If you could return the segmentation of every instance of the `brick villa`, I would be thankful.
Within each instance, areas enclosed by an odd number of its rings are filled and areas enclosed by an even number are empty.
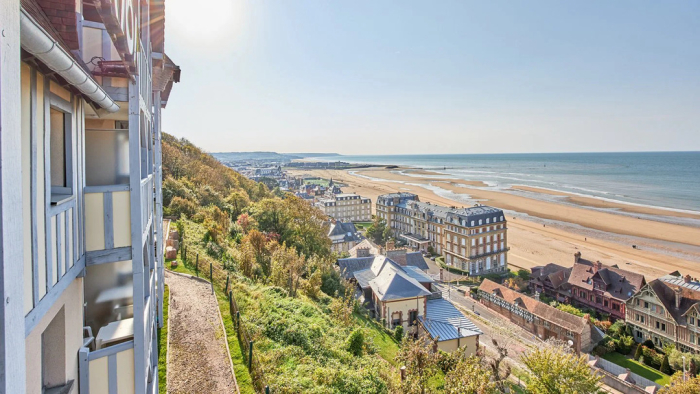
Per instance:
[[[533,292],[539,292],[554,298],[563,303],[571,303],[578,306],[592,309],[602,314],[607,314],[616,320],[625,320],[626,301],[639,291],[646,283],[644,276],[630,271],[620,269],[616,266],[605,266],[599,261],[593,262],[582,258],[578,251],[574,256],[574,264],[572,268],[567,268],[552,264],[542,267],[533,267],[530,283],[530,287]]]

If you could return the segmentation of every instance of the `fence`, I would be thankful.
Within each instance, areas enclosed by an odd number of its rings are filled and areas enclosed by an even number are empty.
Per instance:
[[[208,275],[213,287],[219,284],[226,295],[228,299],[229,307],[229,312],[235,328],[244,360],[249,371],[254,388],[258,392],[268,394],[271,392],[269,386],[265,384],[264,370],[254,351],[254,342],[253,338],[242,323],[242,313],[237,304],[230,287],[230,277],[225,269],[218,264],[214,264],[214,260],[204,255],[201,256],[201,262],[199,253],[189,252],[187,246],[183,237],[180,247],[181,260],[188,269],[195,270],[196,276],[205,275],[208,267]]]

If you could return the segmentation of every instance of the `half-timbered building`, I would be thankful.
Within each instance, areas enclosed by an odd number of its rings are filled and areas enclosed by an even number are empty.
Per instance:
[[[180,70],[164,53],[164,0],[20,0],[0,3],[0,126],[1,254],[0,351],[0,393],[154,393],[158,391],[156,328],[161,323],[163,286],[161,180],[161,113],[174,83],[179,81]]]

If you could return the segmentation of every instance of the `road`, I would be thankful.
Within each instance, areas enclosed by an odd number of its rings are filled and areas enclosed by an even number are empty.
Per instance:
[[[437,263],[425,258],[429,268],[428,273],[438,281],[434,285],[436,289],[442,293],[443,297],[451,302],[467,316],[484,334],[480,336],[479,343],[486,348],[489,353],[496,354],[496,349],[492,342],[494,338],[501,344],[505,344],[508,349],[508,355],[506,359],[511,365],[525,371],[525,367],[520,360],[522,354],[532,347],[541,346],[543,341],[524,329],[514,324],[504,317],[487,308],[469,296],[457,291],[455,287],[439,281],[439,274],[440,268]],[[623,394],[602,383],[603,390],[613,394]]]

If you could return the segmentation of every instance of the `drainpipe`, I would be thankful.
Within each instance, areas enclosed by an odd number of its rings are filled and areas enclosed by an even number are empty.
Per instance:
[[[36,57],[86,96],[108,112],[112,113],[118,111],[119,107],[114,101],[92,77],[89,73],[76,63],[72,56],[64,49],[42,28],[38,25],[36,21],[23,10],[20,15],[20,40],[22,48]]]

